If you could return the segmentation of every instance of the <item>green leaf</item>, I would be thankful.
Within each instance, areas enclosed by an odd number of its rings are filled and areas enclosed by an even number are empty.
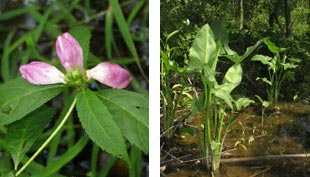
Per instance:
[[[274,59],[268,56],[260,55],[256,55],[254,56],[253,56],[251,60],[254,61],[260,61],[262,64],[270,66],[269,67],[269,68],[273,68],[274,67],[274,63],[270,62]]]
[[[212,23],[211,22],[210,26],[212,30],[213,31],[215,36],[215,40],[220,40],[222,44],[228,44],[228,34],[226,29],[222,22],[218,21],[216,21]]]
[[[261,45],[262,41],[263,40],[259,40],[254,46],[251,46],[247,48],[245,53],[240,57],[240,61],[237,62],[239,62],[243,61],[245,59],[256,50],[257,47]]]
[[[257,77],[256,80],[260,80],[266,83],[271,86],[272,86],[272,82],[267,79],[266,77],[262,78],[261,77]]]
[[[268,39],[266,38],[264,39],[263,40],[263,41],[268,48],[270,52],[274,53],[275,54],[279,52],[280,50],[280,48],[278,47]]]
[[[208,64],[212,69],[217,59],[217,47],[216,43],[214,39],[215,38],[213,33],[209,25],[207,24],[201,28],[198,32],[193,43],[189,53],[190,60],[189,67],[191,69],[196,69],[201,70],[204,65]]]
[[[149,116],[148,98],[146,95],[124,90],[107,89],[101,91],[99,96],[103,101],[108,108],[113,118],[121,130],[123,135],[127,138],[129,142],[135,145],[146,153],[148,153],[149,147],[148,149],[149,143],[149,123],[148,114]]]
[[[139,69],[143,77],[147,79],[147,78],[140,63],[139,57],[133,40],[130,32],[129,27],[127,23],[125,18],[118,0],[109,0],[109,4],[111,5],[112,9],[112,13],[113,13],[117,23],[119,27],[120,32],[128,48],[136,62]]]
[[[102,149],[106,151],[114,156],[119,156],[127,162],[129,163],[128,156],[126,149],[126,146],[122,137],[121,132],[119,128],[113,119],[113,118],[108,109],[96,95],[91,91],[87,89],[82,89],[79,93],[77,97],[77,106],[78,116],[83,127],[90,138]]]
[[[294,69],[295,68],[299,66],[292,63],[280,63],[283,67],[284,70],[290,69]]]
[[[238,111],[241,110],[241,109],[246,107],[253,103],[254,103],[254,101],[247,98],[239,98],[235,103],[236,107]]]
[[[1,110],[0,115],[0,125],[8,124],[20,119],[26,115],[39,107],[60,93],[63,89],[65,85],[46,85],[44,86],[32,85],[22,78],[18,78],[0,85],[0,106]]]
[[[233,89],[234,89],[241,83],[242,79],[242,69],[241,64],[235,64],[229,68],[225,75],[223,80],[223,84],[219,86],[222,87],[220,88],[226,91],[226,92],[231,93]]]
[[[25,6],[25,7],[12,10],[9,11],[1,14],[0,17],[0,21],[4,21],[9,20],[12,18],[28,13],[30,12],[28,11],[32,11],[40,9],[37,7],[39,6]]]
[[[233,105],[232,102],[233,100],[230,94],[224,90],[223,90],[220,88],[215,88],[214,91],[214,95],[218,98],[222,100],[232,109],[233,109]]]
[[[267,101],[263,101],[262,106],[265,108],[269,107],[271,103]]]
[[[83,51],[83,58],[85,68],[87,66],[87,62],[89,50],[89,46],[91,37],[91,33],[89,28],[85,26],[77,26],[79,27],[72,28],[69,32],[79,43]]]
[[[39,109],[29,114],[23,119],[15,122],[7,126],[7,141],[8,147],[13,159],[15,168],[16,170],[18,166],[22,159],[26,153],[31,147],[39,136],[40,136],[42,131],[49,121],[54,114],[54,110],[46,106],[44,106]]]

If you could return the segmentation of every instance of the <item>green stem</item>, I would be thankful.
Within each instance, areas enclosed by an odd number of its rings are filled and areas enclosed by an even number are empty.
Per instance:
[[[74,107],[76,103],[77,97],[75,97],[69,109],[64,118],[58,126],[50,136],[41,146],[32,156],[22,167],[16,174],[16,176],[20,175],[27,167],[36,157],[49,143],[61,129],[70,115],[73,110]]]

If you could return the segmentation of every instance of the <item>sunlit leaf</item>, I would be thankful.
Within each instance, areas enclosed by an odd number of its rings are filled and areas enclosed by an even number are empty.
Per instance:
[[[207,25],[209,24],[205,25],[198,31],[189,53],[190,60],[189,67],[191,69],[196,69],[200,70],[201,69],[207,64],[212,68],[213,65],[214,67],[214,63],[217,58],[217,52],[218,52],[216,43],[214,39],[214,34],[211,29],[209,25]]]
[[[223,80],[223,84],[221,85],[221,89],[225,90],[226,92],[230,93],[241,83],[242,79],[242,69],[241,64],[235,64],[229,68],[225,75]]]
[[[107,89],[100,91],[99,99],[100,97],[107,107],[111,114],[114,120],[120,128],[121,132],[122,132],[123,136],[127,138],[129,142],[135,145],[146,153],[148,153],[149,141],[149,121],[148,116],[149,114],[148,99],[146,95],[141,94],[124,90]]]
[[[77,104],[78,117],[83,127],[90,138],[102,149],[114,156],[119,156],[127,162],[129,162],[125,143],[122,137],[121,132],[108,109],[98,97],[91,91],[87,89],[82,89],[78,95]]]
[[[0,106],[1,110],[0,115],[0,124],[3,125],[8,124],[20,119],[29,113],[41,106],[48,101],[60,93],[64,89],[64,85],[49,85],[41,86],[35,85],[28,83],[24,78],[18,78],[0,85]]]

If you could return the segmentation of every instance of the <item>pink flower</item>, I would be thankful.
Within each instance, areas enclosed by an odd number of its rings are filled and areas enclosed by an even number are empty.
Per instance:
[[[94,79],[104,84],[114,88],[121,89],[127,87],[131,80],[131,77],[128,71],[124,69],[118,65],[113,63],[107,62],[102,62],[93,68],[89,70],[86,71],[87,77],[90,79]]]
[[[76,39],[72,37],[69,33],[64,33],[64,34],[58,37],[56,43],[56,51],[59,58],[63,67],[67,70],[65,71],[71,71],[79,67],[80,71],[84,70],[83,69],[83,53],[82,49]]]
[[[56,51],[59,58],[63,67],[65,68],[67,72],[66,76],[60,71],[55,67],[46,63],[38,61],[34,61],[28,64],[22,65],[19,69],[23,77],[29,82],[36,85],[45,85],[50,84],[65,83],[71,85],[76,85],[85,83],[86,80],[94,79],[98,81],[103,84],[107,85],[114,88],[121,89],[127,87],[131,81],[131,77],[128,71],[124,69],[120,66],[116,64],[108,62],[103,62],[99,64],[93,68],[84,72],[83,63],[83,53],[82,49],[76,39],[72,37],[69,33],[65,33],[58,37],[56,43]]]
[[[37,61],[35,61],[25,65],[22,65],[19,69],[22,74],[22,77],[26,79],[29,82],[33,84],[40,85],[50,84],[61,83],[65,83],[64,78],[64,74],[61,72],[55,67],[46,63]]]

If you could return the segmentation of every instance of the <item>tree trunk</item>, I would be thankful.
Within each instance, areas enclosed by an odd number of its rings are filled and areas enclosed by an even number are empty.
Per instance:
[[[240,27],[238,28],[243,29],[243,25],[244,15],[243,0],[240,0]]]
[[[292,33],[291,15],[291,14],[289,6],[289,0],[284,0],[284,7],[285,21],[285,25],[286,37],[290,37]]]

